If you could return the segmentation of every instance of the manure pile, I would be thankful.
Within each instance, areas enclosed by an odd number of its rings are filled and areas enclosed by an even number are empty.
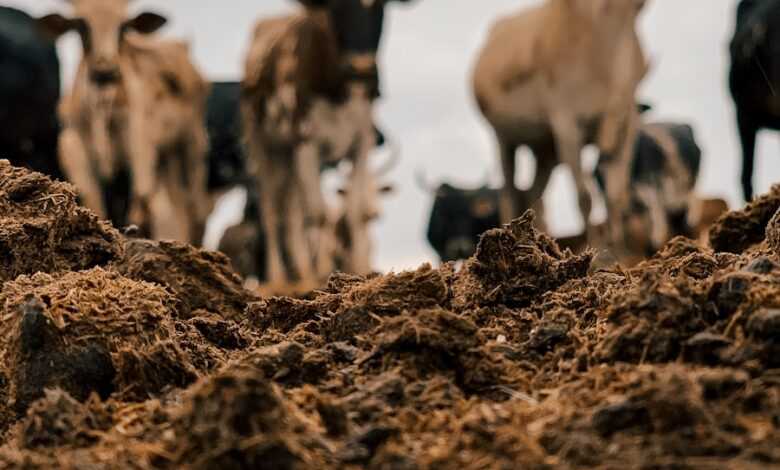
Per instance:
[[[660,252],[634,269],[594,269],[592,251],[577,255],[561,250],[550,237],[535,230],[531,212],[504,228],[485,233],[475,257],[457,271],[451,265],[365,278],[334,274],[325,287],[304,299],[262,298],[246,290],[224,256],[177,243],[130,239],[77,205],[73,188],[0,161],[0,353],[3,359],[0,371],[0,468],[126,469],[131,468],[407,469],[550,468],[780,468],[780,185],[742,210],[724,215],[712,230],[710,248],[679,237]]]

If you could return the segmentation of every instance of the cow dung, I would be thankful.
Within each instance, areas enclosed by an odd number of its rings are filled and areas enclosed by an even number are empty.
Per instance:
[[[459,268],[450,265],[365,277],[335,274],[323,288],[302,298],[260,297],[246,290],[223,256],[176,243],[129,240],[76,204],[71,187],[0,162],[0,256],[5,261],[0,288],[0,467],[13,469],[214,468],[348,469],[487,468],[770,468],[780,466],[780,356],[779,187],[741,210],[725,214],[712,228],[710,246],[680,237],[634,268],[592,266],[593,252],[573,254],[536,229],[530,212],[507,226],[484,234],[474,257]]]

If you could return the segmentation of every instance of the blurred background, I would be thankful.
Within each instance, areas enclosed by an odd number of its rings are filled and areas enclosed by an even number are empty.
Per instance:
[[[403,160],[389,178],[397,187],[396,194],[384,200],[384,215],[375,226],[377,242],[375,264],[379,270],[404,269],[436,258],[425,240],[425,231],[432,198],[415,185],[415,173],[422,170],[434,184],[445,180],[462,186],[479,186],[489,178],[492,185],[499,185],[501,178],[492,138],[474,105],[470,89],[471,67],[489,26],[497,16],[538,3],[534,0],[418,0],[408,5],[393,4],[389,9],[381,53],[383,94],[377,113],[378,124],[401,145]],[[728,41],[732,33],[737,0],[650,0],[640,22],[642,38],[653,67],[640,90],[639,98],[655,107],[650,119],[683,120],[692,123],[705,155],[697,192],[702,195],[724,197],[733,207],[743,204],[738,193],[740,154],[731,100],[727,91]],[[165,14],[171,21],[162,34],[190,40],[195,61],[210,80],[239,80],[251,29],[257,18],[284,12],[296,7],[291,0],[232,0],[220,2],[209,0],[135,0],[133,10],[149,10]],[[545,197],[548,224],[553,235],[562,236],[580,232],[582,225],[568,170],[559,167]],[[780,148],[777,136],[767,133],[760,135],[757,153],[756,192],[765,192],[773,182],[780,181]],[[80,41],[72,34],[60,42],[60,54],[63,65],[64,86],[68,86],[80,54]],[[66,2],[59,0],[3,0],[1,4],[22,8],[35,15],[67,10]],[[525,185],[534,169],[524,155],[519,184]],[[222,212],[223,218],[240,210],[238,196]]]

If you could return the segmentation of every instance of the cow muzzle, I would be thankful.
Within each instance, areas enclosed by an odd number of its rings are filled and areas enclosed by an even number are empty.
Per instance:
[[[445,261],[455,261],[467,259],[473,255],[476,250],[476,247],[473,241],[467,237],[458,237],[448,241],[446,245],[444,254]]]
[[[368,87],[371,98],[377,98],[379,95],[379,72],[375,54],[351,54],[346,57],[343,65],[344,69],[344,75],[347,81],[363,83]]]

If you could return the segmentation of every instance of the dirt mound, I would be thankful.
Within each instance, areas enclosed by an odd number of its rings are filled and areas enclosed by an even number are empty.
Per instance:
[[[545,292],[555,289],[571,279],[582,277],[588,272],[594,253],[587,251],[580,255],[575,255],[570,251],[561,251],[556,242],[550,237],[538,231],[534,225],[535,215],[530,211],[518,219],[512,222],[507,228],[491,230],[483,234],[473,259],[467,262],[464,275],[460,276],[453,288],[463,304],[482,306],[501,304],[511,307],[525,307],[537,297]]]
[[[176,344],[174,298],[159,286],[129,279],[115,272],[95,268],[89,271],[73,272],[58,276],[40,273],[30,277],[21,276],[14,281],[5,283],[0,294],[2,310],[0,344],[5,372],[10,379],[8,391],[11,405],[19,413],[23,413],[32,401],[42,396],[47,388],[60,387],[78,400],[85,400],[94,392],[104,399],[114,393],[129,399],[142,400],[159,393],[167,386],[185,386],[198,378],[189,363],[193,361]]]
[[[774,251],[776,255],[780,255],[780,208],[778,210],[767,225],[766,233],[766,237],[770,248]]]
[[[321,431],[308,422],[293,405],[285,400],[275,385],[253,368],[237,367],[221,372],[196,386],[172,421],[172,435],[168,445],[176,459],[170,464],[189,465],[193,468],[324,468],[329,450],[319,435]]]
[[[157,242],[138,239],[129,239],[126,244],[126,255],[114,264],[115,269],[132,279],[155,283],[167,288],[180,301],[179,312],[181,318],[190,318],[197,309],[220,315],[225,318],[236,319],[241,316],[248,302],[258,299],[243,287],[241,278],[231,269],[229,260],[223,254],[202,250],[180,242],[168,241]]]
[[[761,242],[765,237],[765,231],[770,220],[780,208],[780,185],[774,185],[768,194],[760,196],[741,210],[730,212],[723,215],[710,230],[710,245],[717,251],[736,253],[741,253],[751,246]]]
[[[122,249],[118,232],[107,223],[99,221],[94,214],[77,205],[74,187],[64,183],[54,182],[44,175],[19,168],[12,167],[7,160],[0,160],[0,262],[3,268],[0,272],[0,281],[11,280],[20,275],[41,272],[53,272],[85,269],[105,265],[121,255]]]
[[[484,234],[475,257],[459,269],[452,265],[370,277],[334,275],[323,289],[299,299],[281,297],[257,299],[242,290],[223,257],[176,244],[129,240],[127,255],[104,268],[20,277],[3,283],[0,298],[4,368],[0,370],[0,415],[8,430],[0,454],[2,468],[588,468],[771,468],[780,466],[780,291],[778,188],[743,210],[722,216],[712,233],[712,248],[680,237],[634,268],[594,269],[590,252],[574,255],[534,228],[531,212],[506,227]]]

